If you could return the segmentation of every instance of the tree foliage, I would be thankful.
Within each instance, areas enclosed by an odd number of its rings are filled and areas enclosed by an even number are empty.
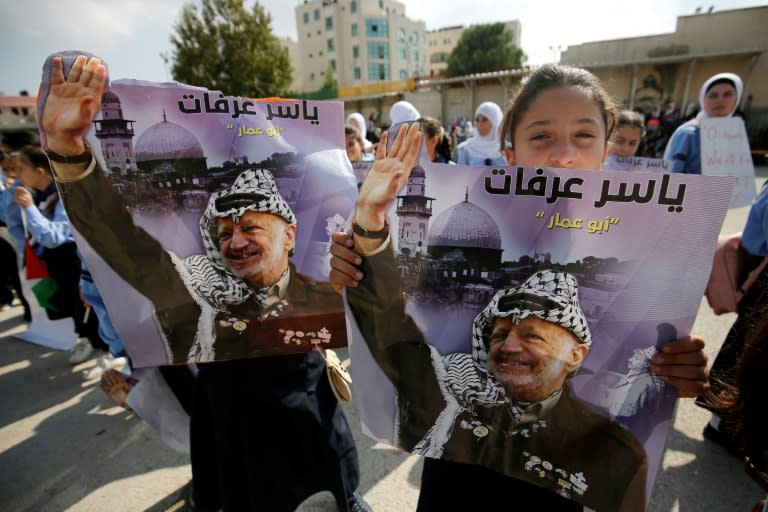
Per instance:
[[[337,89],[338,84],[337,83],[332,66],[331,67],[330,63],[325,73],[324,81],[322,85],[321,90],[333,90]]]
[[[184,5],[171,37],[172,48],[170,56],[164,56],[166,62],[172,63],[172,77],[177,81],[224,92],[231,95],[253,97],[281,96],[285,94],[291,80],[291,68],[287,50],[282,47],[278,39],[271,31],[271,17],[259,3],[255,2],[250,12],[246,7],[243,0],[202,0],[200,8],[195,4]]]
[[[512,67],[519,66],[525,58],[524,52],[513,44],[513,35],[504,23],[498,23],[474,25],[465,30],[456,46],[448,57],[446,72],[451,75],[461,75]]]

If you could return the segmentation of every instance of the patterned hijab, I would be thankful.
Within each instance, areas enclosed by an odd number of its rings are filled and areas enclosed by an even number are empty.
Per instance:
[[[545,270],[533,274],[520,286],[497,292],[483,311],[478,314],[473,322],[471,354],[452,354],[445,357],[447,372],[447,385],[463,407],[470,408],[476,403],[486,405],[508,403],[505,390],[488,371],[488,338],[496,318],[508,318],[517,323],[528,317],[535,316],[543,320],[559,325],[572,333],[580,343],[590,347],[592,340],[586,317],[579,304],[578,285],[575,278],[570,273]]]
[[[543,270],[529,277],[521,286],[497,292],[483,311],[474,319],[473,326],[472,353],[457,353],[442,357],[434,347],[430,346],[434,368],[447,405],[427,434],[414,448],[414,453],[435,457],[442,457],[443,447],[450,437],[457,417],[464,411],[474,412],[477,407],[500,406],[509,407],[514,418],[521,418],[525,407],[510,400],[504,387],[488,372],[488,338],[496,318],[510,318],[516,323],[528,317],[534,316],[561,326],[571,332],[579,342],[589,346],[592,340],[585,315],[579,305],[577,281],[570,273]]]
[[[246,211],[270,213],[280,217],[290,224],[296,224],[296,218],[290,207],[278,190],[272,174],[265,169],[249,169],[240,174],[230,188],[215,193],[210,196],[207,207],[200,220],[200,230],[205,250],[205,255],[193,255],[184,259],[184,265],[190,276],[189,284],[198,295],[217,308],[224,308],[244,302],[259,292],[248,286],[246,282],[232,274],[226,268],[218,244],[217,219],[231,217],[237,223]]]

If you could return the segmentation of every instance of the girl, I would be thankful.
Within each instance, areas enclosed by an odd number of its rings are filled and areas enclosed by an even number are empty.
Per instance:
[[[608,139],[616,123],[617,112],[611,100],[595,76],[585,70],[557,65],[546,65],[533,72],[523,84],[504,115],[499,143],[504,149],[507,164],[512,165],[599,170],[608,151]],[[425,457],[419,501],[419,510],[472,510],[481,502],[506,502],[513,496],[525,498],[545,510],[582,510],[582,506],[528,483],[496,473],[481,466],[463,464]],[[394,143],[390,156],[385,156],[386,140],[382,140],[374,167],[390,174],[394,182],[379,188],[385,192],[368,203],[361,192],[355,222],[370,233],[384,229],[384,216],[380,215],[382,205],[386,209],[405,181],[418,151],[420,137],[406,137]],[[678,389],[679,396],[696,396],[707,387],[706,357],[702,351],[704,344],[699,337],[689,336],[681,339],[668,342],[661,353],[653,357],[652,370]],[[335,233],[333,239],[330,280],[337,287],[346,286],[355,287],[363,277],[357,266],[363,261],[355,251],[374,252],[381,244],[382,240],[355,239],[361,243],[355,246],[351,237],[344,233]],[[370,215],[372,203],[379,214]],[[368,178],[379,176],[373,169]]]
[[[364,140],[355,126],[348,124],[345,127],[345,146],[347,155],[350,162],[354,163],[373,160],[373,155],[364,151]]]
[[[450,160],[450,141],[446,136],[443,129],[438,120],[425,116],[420,119],[423,133],[424,144],[431,162],[442,163],[452,163]]]
[[[363,153],[372,153],[374,149],[373,144],[367,138],[367,129],[365,120],[361,113],[357,112],[354,112],[348,115],[346,122],[347,125],[351,125],[357,129],[362,140]]]
[[[34,248],[37,253],[46,263],[50,276],[56,279],[58,289],[49,300],[56,308],[47,311],[51,319],[72,317],[78,337],[69,358],[70,364],[78,364],[89,358],[95,349],[106,351],[108,348],[98,334],[98,321],[95,315],[88,315],[88,321],[84,320],[86,309],[81,299],[79,284],[81,273],[81,263],[66,213],[58,195],[47,156],[39,147],[27,146],[21,149],[21,156],[18,163],[18,178],[24,186],[37,191],[35,200],[25,187],[16,187],[15,200],[27,218],[27,228],[34,241]]]
[[[499,152],[498,137],[498,132],[502,119],[502,112],[499,106],[492,102],[483,102],[477,109],[475,113],[474,135],[460,144],[457,149],[457,163],[467,165],[505,165],[504,156]]]
[[[736,371],[740,358],[742,367],[752,364],[744,344],[751,339],[753,344],[761,343],[766,346],[765,331],[765,321],[768,310],[768,267],[759,274],[738,305],[738,316],[728,333],[712,365],[712,388],[709,396],[718,396],[721,392],[727,394],[728,389],[736,385]],[[741,245],[751,263],[752,268],[756,267],[764,257],[768,257],[768,183],[766,181],[751,207],[742,234]],[[714,412],[703,432],[704,438],[719,444],[732,453],[738,454],[742,451],[738,441],[737,432],[741,418],[726,408],[712,408],[706,395],[697,400],[697,404]],[[757,337],[761,324],[763,335]],[[738,392],[747,393],[745,389],[738,387]]]
[[[743,89],[743,83],[739,76],[732,73],[721,73],[711,77],[702,85],[699,96],[699,102],[703,110],[693,119],[681,125],[675,130],[666,147],[663,158],[672,162],[671,171],[677,173],[701,174],[701,166],[700,119],[715,117],[730,117],[734,115],[741,100]]]
[[[630,157],[635,155],[645,134],[645,129],[643,117],[639,114],[630,110],[622,110],[619,115],[616,128],[611,135],[609,142],[609,152],[620,157]]]

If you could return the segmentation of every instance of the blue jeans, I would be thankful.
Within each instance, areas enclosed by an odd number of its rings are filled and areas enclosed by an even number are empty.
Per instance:
[[[80,284],[83,296],[88,303],[92,308],[92,312],[96,314],[99,322],[99,334],[103,340],[109,347],[111,353],[115,356],[125,356],[125,349],[123,344],[115,330],[99,291],[95,284],[81,277]]]

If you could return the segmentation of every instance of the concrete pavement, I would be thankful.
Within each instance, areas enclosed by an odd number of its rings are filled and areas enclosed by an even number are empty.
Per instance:
[[[0,313],[0,511],[145,511],[159,512],[185,510],[182,490],[191,477],[188,455],[172,451],[135,415],[113,405],[94,382],[83,383],[80,373],[95,364],[95,358],[74,367],[67,362],[67,354],[21,341],[13,336],[24,328],[20,307]],[[742,471],[741,462],[701,436],[709,415],[690,400],[681,400],[648,510],[655,512],[692,511],[749,511],[761,493]],[[370,440],[361,433],[356,408],[352,405],[345,407],[358,444],[362,479],[360,490],[376,512],[401,512],[415,509],[421,468],[420,458]],[[693,332],[707,339],[707,352],[713,360],[735,316],[714,316],[703,300]],[[335,503],[327,492],[309,498],[298,510],[305,512],[335,511]],[[748,208],[742,208],[729,212],[721,232],[728,233],[742,230]],[[757,170],[762,179],[768,176],[768,168]]]

